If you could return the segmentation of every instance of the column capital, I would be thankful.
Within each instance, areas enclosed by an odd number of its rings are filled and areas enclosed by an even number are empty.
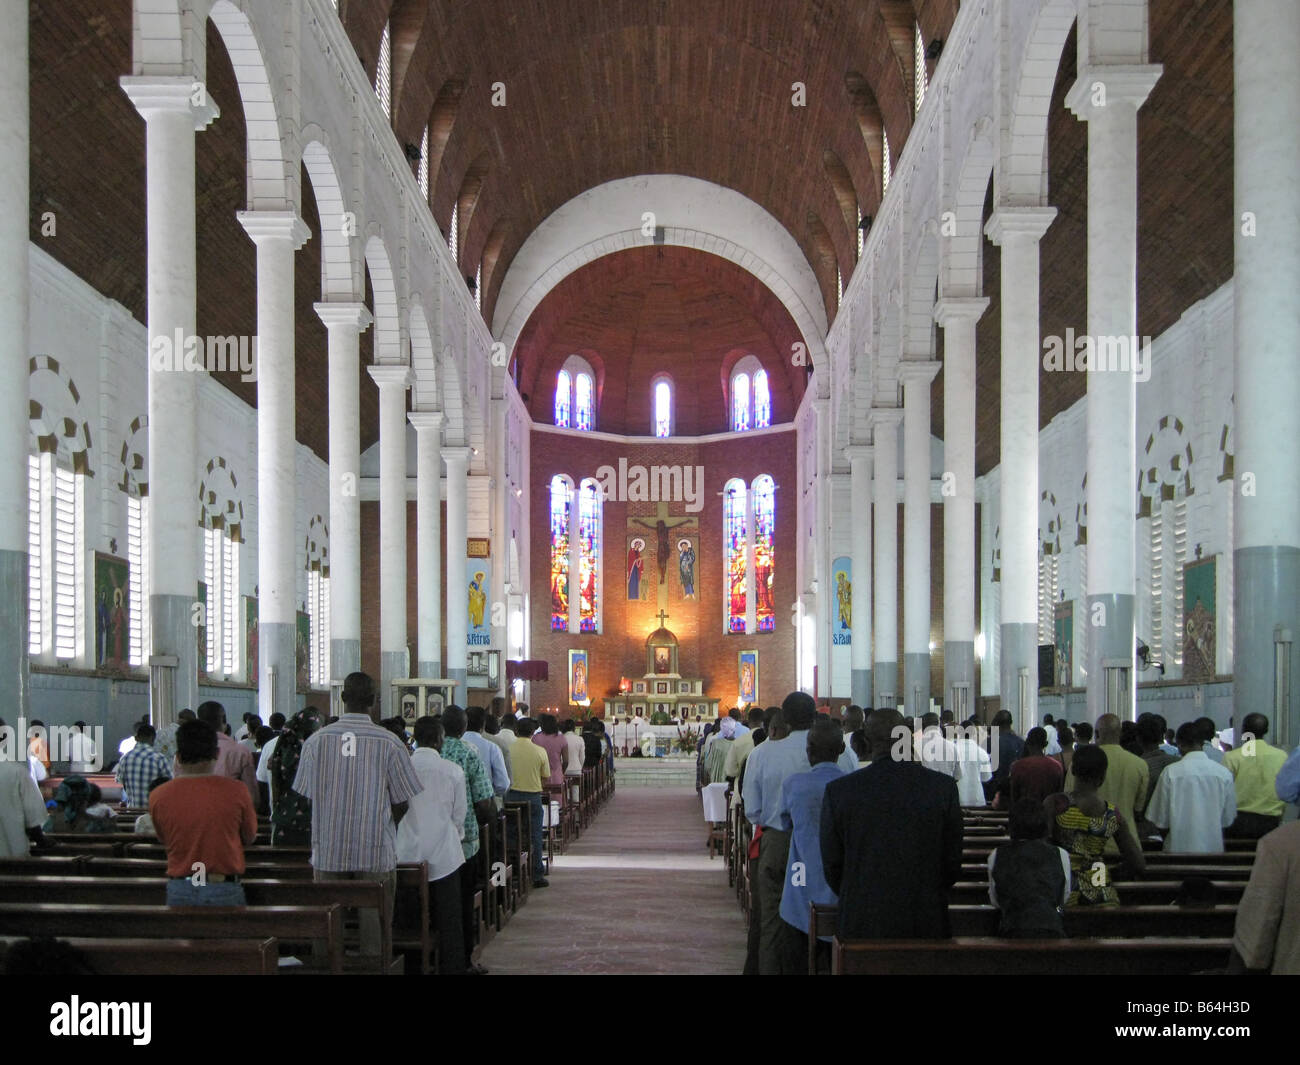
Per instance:
[[[944,297],[937,301],[934,313],[934,319],[941,328],[947,328],[948,324],[966,321],[976,322],[983,314],[991,301],[986,297]]]
[[[851,464],[859,462],[870,463],[874,456],[874,446],[866,444],[857,443],[851,444],[844,448],[843,452],[845,456]]]
[[[442,447],[441,455],[448,467],[449,473],[453,464],[463,467],[467,465],[471,454],[471,449],[465,446]]]
[[[187,76],[128,76],[119,77],[119,85],[146,121],[156,115],[167,113],[190,113],[193,117],[195,131],[201,131],[220,115],[220,110],[202,82]]]
[[[1126,104],[1136,110],[1143,105],[1163,72],[1163,66],[1158,64],[1133,65],[1125,64],[1094,64],[1078,72],[1076,80],[1065,95],[1064,103],[1080,120],[1087,121],[1104,112],[1109,107]]]
[[[933,360],[911,360],[903,359],[898,362],[897,373],[900,383],[905,387],[921,384],[929,385],[938,373],[941,367],[941,363]]]
[[[367,367],[369,375],[382,391],[386,387],[394,387],[399,386],[404,390],[414,384],[414,375],[410,367],[405,364],[377,364]]]
[[[326,328],[337,325],[353,326],[360,331],[365,329],[374,321],[371,312],[362,302],[315,302],[313,308]]]
[[[1011,238],[1021,238],[1038,242],[1057,215],[1057,208],[1048,206],[1023,206],[1002,205],[996,206],[985,228],[985,233],[995,245],[1002,246]]]
[[[312,233],[295,210],[287,211],[237,211],[237,219],[256,245],[271,240],[289,240],[295,250],[299,249]]]
[[[872,407],[868,414],[868,422],[874,432],[881,428],[896,428],[902,421],[904,414],[903,407]]]
[[[408,421],[417,430],[418,435],[431,431],[437,434],[441,429],[444,423],[444,414],[440,411],[431,411],[418,410],[408,412]]]

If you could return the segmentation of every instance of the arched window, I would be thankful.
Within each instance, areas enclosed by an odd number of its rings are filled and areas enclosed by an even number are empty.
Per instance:
[[[569,530],[572,495],[571,487],[563,476],[557,475],[552,478],[550,485],[550,522],[551,544],[550,576],[552,631],[567,631],[569,612]]]
[[[209,676],[235,677],[239,669],[239,542],[236,529],[228,529],[219,519],[203,528],[205,608],[202,615],[206,621],[206,654],[201,665]]]
[[[732,428],[736,431],[744,431],[749,429],[751,425],[750,415],[751,411],[750,400],[750,379],[748,374],[742,372],[734,376],[732,380]]]
[[[673,428],[673,408],[672,385],[668,377],[662,376],[656,378],[652,386],[653,432],[655,437],[664,438],[671,436]]]
[[[567,371],[561,370],[557,376],[557,381],[554,406],[554,425],[562,427],[569,427],[571,423],[571,393],[572,389],[571,378]]]
[[[577,374],[575,392],[574,421],[574,427],[580,430],[589,431],[594,427],[594,383],[592,375],[588,372]]]
[[[771,398],[769,377],[757,358],[752,355],[746,355],[737,362],[731,371],[731,425],[734,432],[771,427]]]
[[[747,510],[747,493],[745,483],[737,478],[725,483],[723,495],[723,525],[724,537],[723,552],[727,593],[727,632],[743,634],[746,630],[747,578],[747,558],[748,544],[746,514]]]
[[[29,457],[29,654],[65,661],[75,659],[80,651],[79,617],[84,570],[82,525],[84,507],[82,478],[56,453],[44,450]],[[109,616],[116,607],[126,608],[115,599],[104,604]],[[125,597],[126,588],[113,591]]]
[[[771,423],[771,401],[767,371],[759,370],[753,377],[754,413],[753,424],[755,428],[768,428]]]
[[[600,632],[600,597],[601,517],[602,490],[596,481],[589,479],[581,483],[579,494],[579,554],[580,632]]]
[[[761,632],[774,631],[775,623],[774,571],[774,483],[771,476],[764,474],[755,479],[752,486],[754,505],[754,542],[756,615],[757,629]]]

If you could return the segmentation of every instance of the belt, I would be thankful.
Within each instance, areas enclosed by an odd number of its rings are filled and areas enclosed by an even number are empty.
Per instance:
[[[207,873],[205,876],[206,881],[216,883],[239,883],[241,878],[241,874],[231,874]],[[170,879],[176,881],[187,881],[192,882],[192,876],[171,877]],[[200,884],[195,886],[204,886]]]

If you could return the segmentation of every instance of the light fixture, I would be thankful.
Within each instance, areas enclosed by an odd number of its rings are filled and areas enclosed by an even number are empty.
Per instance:
[[[981,632],[976,634],[974,645],[975,654],[977,658],[981,660],[985,657],[986,651],[986,642],[984,634]]]

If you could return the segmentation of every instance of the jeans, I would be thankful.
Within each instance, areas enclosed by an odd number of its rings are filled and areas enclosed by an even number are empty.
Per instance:
[[[544,877],[543,861],[544,841],[544,829],[543,825],[544,811],[543,793],[522,792],[511,789],[507,794],[507,800],[511,802],[526,802],[530,804],[531,871],[533,884],[539,883]]]
[[[246,906],[245,892],[241,883],[228,881],[211,882],[201,885],[194,884],[189,877],[168,879],[166,890],[166,901],[168,906]]]

